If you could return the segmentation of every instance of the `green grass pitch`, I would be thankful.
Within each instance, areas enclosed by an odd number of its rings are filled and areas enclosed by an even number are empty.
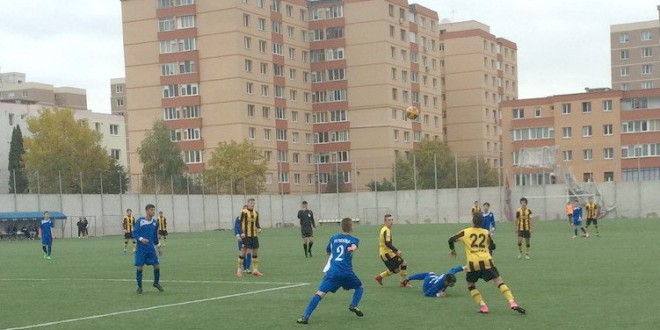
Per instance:
[[[378,226],[356,225],[354,235],[362,241],[353,259],[354,269],[364,283],[365,291],[360,307],[366,315],[360,319],[347,309],[352,293],[341,290],[324,298],[306,325],[295,324],[318,286],[326,260],[325,247],[330,236],[338,231],[338,225],[317,227],[313,258],[304,258],[299,228],[265,229],[261,234],[260,269],[266,276],[236,278],[236,240],[229,231],[169,235],[161,262],[163,294],[151,287],[152,267],[145,267],[145,292],[141,296],[135,293],[133,257],[122,253],[123,237],[55,240],[53,247],[53,261],[43,260],[39,241],[0,241],[0,329],[41,327],[49,329],[338,329],[436,329],[440,328],[533,329],[660,329],[660,318],[657,314],[658,235],[660,224],[657,219],[601,220],[602,237],[571,239],[571,229],[565,221],[535,222],[532,240],[532,260],[519,260],[511,223],[500,223],[494,238],[497,244],[494,260],[504,279],[527,314],[521,315],[509,309],[498,289],[491,283],[479,282],[477,286],[492,312],[482,316],[465,288],[464,273],[458,273],[458,282],[445,298],[425,298],[421,292],[421,282],[413,280],[411,289],[398,288],[398,275],[386,279],[382,288],[372,278],[385,268],[378,256]],[[408,263],[409,274],[425,271],[443,272],[465,262],[462,244],[458,248],[458,258],[454,261],[448,257],[447,239],[466,225],[399,225],[395,222],[392,238]]]

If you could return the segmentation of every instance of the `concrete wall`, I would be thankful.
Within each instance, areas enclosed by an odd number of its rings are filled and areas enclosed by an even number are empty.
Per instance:
[[[470,221],[470,208],[475,200],[490,202],[498,222],[507,221],[504,212],[507,196],[504,188],[491,187],[458,189],[372,192],[355,192],[336,194],[283,195],[256,195],[256,208],[260,213],[263,228],[278,227],[287,224],[297,224],[297,213],[301,200],[307,200],[317,219],[337,219],[345,217],[360,218],[360,224],[371,225],[380,224],[385,213],[392,213],[399,223],[466,223]],[[3,212],[55,210],[60,211],[70,217],[55,230],[58,236],[71,237],[77,235],[76,223],[79,216],[86,216],[89,222],[89,234],[94,236],[121,235],[121,218],[127,208],[131,208],[137,216],[143,214],[144,204],[153,203],[168,219],[168,231],[173,232],[197,232],[224,229],[231,229],[233,218],[237,215],[248,196],[236,195],[147,195],[143,194],[117,195],[26,195],[0,194],[0,208]],[[660,194],[660,185],[657,181],[592,184],[587,191],[600,191],[602,209],[609,210],[605,218],[658,218],[660,207],[656,197]],[[510,194],[510,206],[514,213],[520,197],[525,196],[529,201],[529,208],[533,210],[535,220],[552,220],[565,218],[566,191],[563,185],[513,187]]]

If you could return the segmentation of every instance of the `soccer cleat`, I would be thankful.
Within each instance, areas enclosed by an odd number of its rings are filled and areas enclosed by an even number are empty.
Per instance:
[[[238,277],[242,277],[243,275],[241,271],[239,270],[237,270],[236,275]]]
[[[383,279],[381,275],[377,275],[374,279],[378,282],[378,284],[382,286],[383,285],[382,280],[383,282]]]
[[[354,313],[359,317],[360,317],[364,316],[363,312],[356,306],[349,306],[349,311],[353,312]]]
[[[154,287],[157,289],[159,290],[157,291],[164,292],[164,290],[160,284],[156,283],[154,283],[153,286]]]
[[[409,284],[409,280],[405,279],[401,282],[400,281],[399,287],[407,288],[411,288],[412,286],[413,285]]]
[[[530,258],[530,256],[529,255],[525,255],[524,259],[525,258],[527,260],[531,259]]]
[[[261,276],[265,275],[257,270],[256,270],[252,272],[252,275],[257,276]]]
[[[309,251],[309,252],[309,256],[311,259],[312,255],[311,251]]]
[[[479,313],[481,313],[485,314],[489,313],[489,309],[487,305],[483,304],[485,305],[480,305]]]
[[[125,255],[127,253],[126,249],[124,249],[123,252]]]
[[[309,256],[307,252],[305,252],[305,258],[308,258]]]
[[[522,254],[519,253],[517,256],[518,259],[521,259],[522,258]]]
[[[246,273],[251,274],[252,272],[252,270],[248,269],[246,269]]]
[[[574,239],[577,238],[577,237],[578,236],[574,235],[570,238]]]
[[[137,288],[136,292],[137,294],[141,294],[143,293],[143,289],[140,287],[138,288]]]
[[[46,256],[45,259],[48,260],[52,260],[52,257],[50,256]]]
[[[308,324],[308,318],[302,317],[298,319],[297,318],[296,323],[301,324]]]
[[[48,255],[46,254],[44,254],[43,259],[47,259]]]
[[[586,238],[590,237],[589,233],[585,233],[584,237]]]
[[[522,314],[525,314],[526,312],[527,311],[523,308],[519,306],[514,302],[510,302],[510,304],[509,304],[511,309],[518,312]]]

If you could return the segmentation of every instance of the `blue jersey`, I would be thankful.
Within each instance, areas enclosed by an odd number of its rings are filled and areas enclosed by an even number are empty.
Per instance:
[[[352,252],[347,251],[349,247],[354,244],[357,246],[359,245],[359,240],[352,236],[345,234],[336,234],[330,238],[329,242],[326,249],[327,253],[331,254],[329,261],[329,268],[326,275],[333,276],[331,275],[351,274],[353,273],[352,264]]]
[[[463,270],[463,266],[456,266],[444,274],[427,273],[427,275],[424,279],[423,288],[424,295],[428,297],[437,297],[440,293],[445,291],[447,287],[445,282],[445,278],[446,274],[455,274]]]
[[[574,224],[578,225],[581,223],[582,215],[582,208],[581,206],[577,206],[573,208],[573,212],[572,216],[573,222]]]
[[[158,223],[157,219],[153,218],[150,221],[143,217],[141,217],[135,222],[132,234],[134,239],[138,240],[141,238],[145,238],[149,240],[149,243],[145,244],[138,242],[137,247],[137,252],[155,252],[155,246],[159,244],[158,237]]]
[[[40,227],[42,242],[48,242],[52,240],[53,236],[52,231],[53,226],[54,228],[54,223],[52,219],[43,219],[42,221],[41,219]]]
[[[233,230],[235,236],[238,235],[240,235],[241,231],[240,226],[240,216],[237,216],[234,221],[234,225]]]
[[[482,228],[490,231],[495,228],[495,218],[493,213],[491,212],[487,212],[489,213],[483,213],[483,217]]]

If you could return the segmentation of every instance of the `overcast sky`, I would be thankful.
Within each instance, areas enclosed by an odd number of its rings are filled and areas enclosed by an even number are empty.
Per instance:
[[[476,20],[490,26],[492,34],[515,42],[518,47],[519,99],[552,95],[583,92],[585,87],[609,87],[611,83],[610,71],[609,36],[610,25],[658,19],[657,1],[645,0],[540,0],[418,0],[413,1],[437,11],[441,18],[455,21]],[[2,0],[0,30],[0,72],[22,72],[27,74],[27,81],[46,83],[59,87],[66,86],[86,89],[89,109],[99,112],[110,113],[110,79],[124,76],[122,40],[121,5],[119,0]]]

